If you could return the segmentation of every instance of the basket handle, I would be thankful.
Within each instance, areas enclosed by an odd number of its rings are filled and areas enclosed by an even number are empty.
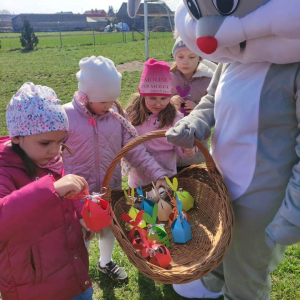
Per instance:
[[[137,137],[125,145],[117,154],[114,159],[109,166],[104,177],[103,182],[103,187],[107,187],[107,194],[103,197],[109,200],[110,198],[110,193],[109,184],[115,168],[121,159],[126,153],[142,143],[155,138],[165,137],[166,130],[158,130],[149,132]],[[212,157],[209,152],[202,144],[198,139],[194,139],[194,143],[203,154],[205,158],[207,168],[209,172],[214,173],[216,169],[216,166]]]

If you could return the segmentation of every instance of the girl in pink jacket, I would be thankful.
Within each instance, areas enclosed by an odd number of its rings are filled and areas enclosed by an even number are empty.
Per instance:
[[[89,265],[87,252],[82,237],[81,226],[86,228],[81,215],[82,204],[78,201],[69,200],[63,197],[79,193],[87,184],[84,178],[74,175],[64,175],[60,153],[60,148],[69,126],[67,116],[54,91],[46,86],[35,85],[29,82],[24,84],[12,98],[7,107],[6,118],[9,137],[0,137],[0,290],[3,300],[55,300],[79,299],[92,300],[93,291],[88,273]]]
[[[168,129],[174,126],[175,123],[182,118],[182,114],[178,112],[170,101],[171,95],[172,79],[170,73],[170,67],[166,62],[149,59],[145,64],[139,87],[139,94],[134,94],[132,103],[128,105],[126,109],[129,119],[136,129],[139,135],[160,129]],[[195,153],[195,149],[178,148],[167,142],[166,138],[159,138],[150,140],[144,143],[147,150],[155,159],[166,172],[168,177],[176,174],[176,155],[183,156],[193,156]],[[151,179],[148,173],[142,172],[138,169],[133,169],[129,175],[129,185],[134,187],[138,185],[139,181],[143,185],[151,183]]]
[[[81,59],[79,63],[80,70],[77,74],[78,84],[78,90],[75,94],[72,102],[68,103],[64,107],[69,119],[70,127],[68,134],[64,142],[72,153],[63,152],[63,160],[66,173],[72,173],[84,177],[88,182],[90,192],[101,192],[103,179],[109,165],[123,146],[133,139],[135,129],[127,120],[122,108],[116,101],[120,94],[121,88],[121,75],[116,69],[112,61],[102,56],[97,57],[93,56]],[[101,256],[97,267],[99,271],[115,280],[122,281],[126,279],[127,275],[124,269],[120,267],[112,260],[112,256],[115,238],[109,226],[99,232],[99,248]],[[133,167],[138,169],[142,172],[148,174],[152,181],[156,181],[157,186],[167,186],[164,178],[167,173],[146,150],[145,146],[141,145],[128,152],[125,158]],[[121,165],[117,165],[109,185],[113,189],[122,189]]]

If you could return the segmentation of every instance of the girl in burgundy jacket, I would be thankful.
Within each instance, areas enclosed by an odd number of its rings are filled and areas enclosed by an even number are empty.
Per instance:
[[[81,214],[82,205],[80,201],[68,200],[64,196],[72,196],[88,186],[84,178],[74,175],[64,175],[60,153],[61,142],[67,133],[69,125],[67,117],[54,91],[46,86],[36,86],[32,83],[25,83],[13,97],[7,107],[6,117],[9,137],[0,137],[0,290],[3,300],[61,300],[80,299],[91,300],[93,292],[88,272],[89,265],[87,252],[82,237],[81,227],[85,227]]]

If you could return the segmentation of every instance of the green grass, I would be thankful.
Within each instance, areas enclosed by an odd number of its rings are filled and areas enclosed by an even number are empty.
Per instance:
[[[95,36],[95,45],[102,45],[119,43],[123,43],[123,33],[120,32],[116,33],[95,32],[94,36],[92,31],[83,31],[81,32],[62,32],[61,36],[63,48],[71,46],[77,46],[94,45],[94,38]],[[60,32],[40,32],[35,34],[38,36],[39,40],[38,48],[53,47],[60,47]],[[20,33],[0,33],[0,37],[2,48],[2,50],[6,50],[15,49],[21,48],[19,37],[20,37]],[[135,32],[133,37],[131,32],[125,32],[125,38],[127,43],[133,43],[133,38],[135,42],[136,41],[141,41],[145,37],[137,32]],[[150,33],[150,39],[160,39],[164,38],[169,39],[173,34],[169,32],[165,33],[154,32],[156,33]]]
[[[5,119],[5,108],[11,97],[25,81],[32,81],[36,84],[48,85],[54,89],[63,103],[70,101],[77,88],[77,81],[75,75],[78,70],[78,62],[82,57],[94,55],[102,55],[110,58],[117,64],[128,62],[135,60],[144,61],[144,41],[131,42],[93,46],[66,46],[61,49],[57,47],[53,48],[39,47],[36,51],[28,52],[0,50],[0,135],[7,134]],[[142,276],[135,267],[130,264],[126,256],[117,243],[115,244],[114,259],[123,265],[129,274],[129,281],[125,284],[118,284],[103,276],[98,274],[95,268],[99,255],[97,242],[95,238],[91,243],[90,256],[90,273],[95,291],[95,300],[103,299],[110,300],[123,300],[127,299],[140,300],[160,299],[171,300],[184,299],[175,294],[171,286],[159,284]],[[273,287],[271,300],[300,300],[300,245],[289,247],[280,266],[272,274]],[[149,39],[149,56],[162,60],[171,60],[172,39],[162,38],[164,39]],[[129,96],[137,90],[141,72],[123,72],[122,91],[119,99],[124,107]]]
[[[113,60],[115,64],[120,64],[136,60],[144,61],[144,42],[141,41],[127,43],[111,44],[96,46],[78,46],[47,48],[38,49],[30,52],[25,52],[20,50],[14,51],[0,50],[0,134],[1,135],[6,134],[5,117],[5,109],[7,104],[12,96],[20,87],[24,82],[31,81],[36,84],[47,85],[53,88],[56,92],[59,98],[65,103],[71,101],[73,95],[77,88],[77,80],[75,75],[79,68],[78,64],[81,58],[93,55],[99,56],[100,55],[107,57]],[[171,51],[173,44],[173,39],[151,39],[149,42],[149,56],[154,57],[160,60],[170,60],[171,56]],[[137,91],[138,84],[140,73],[127,74],[124,71],[123,75],[122,92],[120,96],[120,102],[125,103],[130,94]]]

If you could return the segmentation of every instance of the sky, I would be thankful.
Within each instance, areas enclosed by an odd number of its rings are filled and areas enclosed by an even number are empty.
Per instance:
[[[104,9],[107,13],[108,9],[108,5],[112,5],[115,10],[118,10],[123,2],[127,2],[127,0],[0,0],[0,10],[7,10],[11,13],[17,14],[24,13],[54,13],[64,11],[71,11],[74,13],[84,13],[84,11],[94,9]]]

